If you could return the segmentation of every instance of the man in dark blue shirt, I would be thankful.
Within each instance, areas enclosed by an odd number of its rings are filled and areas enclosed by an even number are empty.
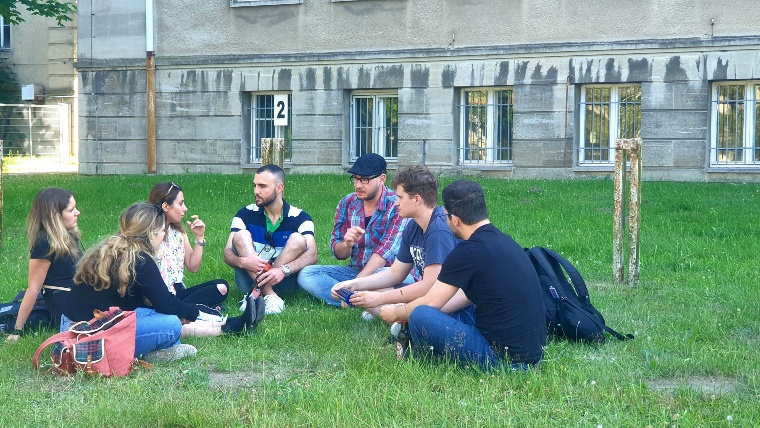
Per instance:
[[[314,225],[312,219],[308,213],[287,203],[283,198],[285,183],[284,171],[276,165],[265,165],[257,170],[253,182],[256,202],[240,209],[232,221],[231,232],[224,250],[224,259],[227,264],[235,269],[237,287],[244,294],[250,293],[256,283],[261,290],[265,304],[266,314],[280,313],[284,308],[284,302],[275,291],[296,291],[298,287],[295,273],[317,261],[317,249],[314,234]],[[262,259],[262,251],[267,246],[274,248],[274,254]]]

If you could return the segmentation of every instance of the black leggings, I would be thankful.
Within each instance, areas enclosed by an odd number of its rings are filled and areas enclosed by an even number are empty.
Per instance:
[[[194,304],[202,304],[214,308],[224,302],[227,298],[227,294],[222,294],[216,286],[223,283],[229,292],[229,286],[226,280],[220,279],[215,279],[187,288],[180,284],[175,284],[176,296],[185,303]]]

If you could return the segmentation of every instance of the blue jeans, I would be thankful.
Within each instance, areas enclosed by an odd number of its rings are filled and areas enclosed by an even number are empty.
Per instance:
[[[355,279],[362,269],[356,267],[352,267],[336,265],[312,265],[304,267],[299,273],[298,278],[298,285],[309,294],[329,305],[339,307],[341,306],[341,301],[333,298],[331,292],[332,287],[339,282]],[[408,285],[415,282],[410,273],[401,284],[394,287],[396,288]],[[388,267],[382,267],[374,272],[388,269]]]
[[[159,313],[152,309],[139,307],[134,310],[136,317],[136,332],[135,357],[139,358],[153,350],[166,349],[180,344],[180,339],[182,324],[177,316]],[[75,323],[62,314],[60,328],[61,332],[66,331]]]
[[[483,369],[490,369],[502,366],[503,360],[491,349],[490,344],[475,326],[474,311],[474,304],[449,315],[435,308],[423,305],[414,309],[410,315],[408,326],[414,351],[424,355],[430,353],[452,359],[459,362],[474,364]],[[529,365],[521,363],[511,364],[513,370],[526,370]]]
[[[335,265],[312,265],[304,267],[299,273],[298,278],[298,285],[309,294],[329,305],[339,307],[341,306],[340,301],[333,298],[331,292],[332,287],[339,282],[350,280],[355,278],[361,272],[361,268]]]

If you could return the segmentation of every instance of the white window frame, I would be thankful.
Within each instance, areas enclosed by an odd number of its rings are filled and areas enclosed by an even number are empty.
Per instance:
[[[299,4],[303,3],[303,0],[230,0],[230,7],[240,7],[263,6],[275,5],[294,4]]]
[[[11,26],[9,21],[8,23],[4,17],[0,16],[0,50],[11,50],[11,44],[10,46],[11,40],[10,36],[11,30],[10,32]]]
[[[514,87],[474,87],[460,89],[460,102],[459,106],[460,118],[459,154],[458,158],[460,164],[481,164],[485,163],[496,164],[512,164],[512,157],[514,130],[514,120],[509,121],[507,132],[508,143],[506,148],[497,146],[494,138],[501,130],[496,127],[501,119],[499,106],[506,106],[509,114],[513,119],[514,105]],[[485,126],[478,130],[482,144],[474,147],[469,143],[472,141],[468,125],[469,121],[468,114],[471,108],[484,109],[486,114]],[[468,104],[468,94],[474,92],[486,92],[486,104],[478,106]],[[497,105],[496,98],[497,92],[509,91],[510,103]],[[502,154],[506,149],[506,160]],[[473,160],[473,154],[477,154],[477,158]],[[502,153],[501,160],[499,154],[500,149]]]
[[[398,158],[398,92],[364,92],[358,91],[351,94],[350,111],[350,131],[349,156],[352,162],[364,153],[360,148],[366,139],[371,137],[370,152],[381,155],[387,160],[394,160]],[[371,123],[364,127],[369,132],[363,138],[358,136],[357,109],[359,103],[372,103]],[[387,101],[396,102],[396,114],[395,127],[389,128],[385,126],[386,118],[386,108],[377,108],[381,105],[385,107]],[[395,151],[393,146],[390,151],[386,150],[386,137],[390,131],[391,145],[395,145]]]
[[[628,88],[637,88],[641,93],[641,84],[636,84],[608,84],[604,85],[596,84],[581,86],[579,109],[580,119],[579,134],[578,165],[600,165],[605,166],[614,165],[616,152],[616,139],[621,138],[640,138],[641,128],[641,123],[633,123],[635,134],[620,137],[621,129],[620,117],[621,105],[630,104],[635,108],[637,104],[640,113],[642,101],[625,103],[621,101],[621,90]],[[587,106],[595,106],[608,109],[606,122],[608,130],[607,146],[589,147],[586,138]],[[610,101],[587,100],[587,93],[589,89],[610,89]],[[589,150],[593,153],[600,152],[600,159],[595,159],[586,155]],[[605,150],[608,154],[606,159],[601,155]]]
[[[261,161],[261,138],[285,138],[285,147],[284,160],[290,161],[292,157],[292,123],[293,119],[292,114],[292,93],[285,91],[273,91],[271,92],[250,92],[250,99],[249,112],[250,127],[247,144],[244,151],[244,164],[253,164]],[[288,117],[290,118],[287,126],[274,126],[274,116],[270,117],[260,114],[257,102],[259,97],[272,97],[279,94],[283,94],[288,95],[289,99],[288,104]],[[263,124],[269,128],[273,128],[273,135],[259,135],[259,128],[257,125],[262,121],[271,122],[271,124]],[[272,112],[274,112],[274,101],[272,98]]]
[[[713,82],[712,87],[710,167],[760,168],[760,135],[757,135],[757,127],[760,120],[760,81],[731,81]],[[734,141],[734,146],[719,148],[720,134],[731,130],[722,126],[723,122],[728,127],[732,128],[738,137],[742,139],[741,144],[735,144],[739,141]],[[727,88],[731,86],[744,87],[744,99],[727,100],[721,95],[720,88]],[[741,154],[741,159],[735,160],[736,154]],[[736,107],[731,108],[732,104]],[[740,113],[743,117],[739,117]]]

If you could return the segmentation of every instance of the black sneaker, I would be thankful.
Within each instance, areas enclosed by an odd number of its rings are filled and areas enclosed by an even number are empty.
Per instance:
[[[254,297],[253,295],[249,295],[247,299],[247,306],[252,308],[250,316],[250,322],[247,327],[251,330],[255,330],[264,318],[265,316],[266,305],[262,296]]]

